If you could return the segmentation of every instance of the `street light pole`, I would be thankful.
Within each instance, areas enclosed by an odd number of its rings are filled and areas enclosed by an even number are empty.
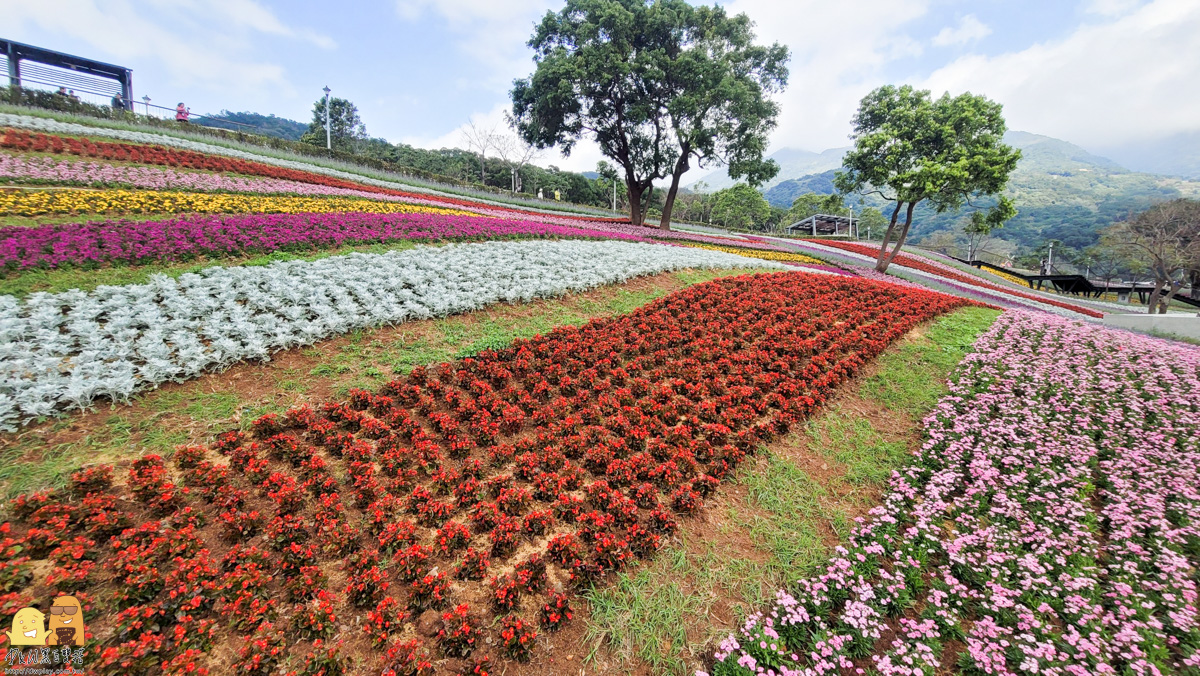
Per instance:
[[[330,114],[330,94],[331,90],[327,85],[323,89],[325,96],[325,127],[327,139],[327,150],[331,150]]]

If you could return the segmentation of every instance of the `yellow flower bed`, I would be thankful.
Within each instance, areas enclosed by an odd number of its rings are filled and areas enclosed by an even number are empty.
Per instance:
[[[1028,287],[1028,282],[1014,275],[1009,274],[990,269],[983,269],[987,272],[993,275],[1001,278],[1023,287]]]
[[[752,257],[767,260],[826,265],[823,261],[800,254],[766,250],[750,249],[717,245],[688,243],[686,246],[724,252],[748,257]]]
[[[16,190],[0,192],[0,214],[12,216],[32,216],[103,213],[124,214],[223,213],[298,213],[309,212],[432,213],[450,215],[478,215],[463,210],[340,197],[300,197],[137,190]]]

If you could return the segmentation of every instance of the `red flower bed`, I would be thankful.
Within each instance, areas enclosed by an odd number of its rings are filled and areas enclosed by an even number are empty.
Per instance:
[[[351,189],[404,198],[430,200],[464,208],[481,207],[479,203],[444,196],[401,191],[368,184],[349,181],[311,172],[275,166],[263,163],[167,147],[113,142],[95,141],[85,138],[50,135],[6,129],[0,140],[0,147],[29,152],[43,152],[95,158],[106,160],[185,168],[289,180],[316,185]],[[555,214],[556,217],[590,221],[624,223],[627,219]],[[488,205],[487,208],[531,216],[546,215],[538,212],[509,207]]]
[[[1104,318],[1102,313],[1086,308],[1041,296],[1020,292],[1004,286],[989,283],[971,275],[957,272],[945,266],[941,266],[901,253],[894,258],[894,262],[904,266],[991,291],[997,291],[1028,300],[1051,305],[1096,318]],[[874,257],[878,255],[878,248],[851,242],[824,240],[805,240],[813,243],[849,251],[863,255]]]
[[[352,390],[349,400],[258,419],[249,432],[221,433],[210,448],[188,447],[167,462],[155,455],[139,459],[116,488],[106,468],[77,473],[69,489],[23,496],[10,505],[17,522],[0,527],[6,588],[42,599],[63,585],[83,601],[99,653],[95,674],[143,674],[180,657],[204,666],[208,654],[234,655],[246,673],[266,673],[282,663],[352,664],[356,673],[425,673],[445,654],[475,666],[528,658],[539,629],[554,631],[571,618],[570,590],[597,583],[654,552],[749,455],[802,420],[858,368],[920,322],[969,302],[952,296],[858,279],[784,273],[722,279],[675,293],[628,315],[561,330],[472,358],[415,370],[374,393]],[[32,561],[49,557],[60,571],[48,579]],[[347,632],[341,623],[364,616],[362,625]],[[504,419],[503,430],[492,435],[488,421]]]

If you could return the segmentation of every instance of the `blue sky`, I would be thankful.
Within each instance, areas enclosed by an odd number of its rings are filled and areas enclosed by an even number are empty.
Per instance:
[[[531,71],[530,51],[523,45],[539,17],[563,0],[404,0],[337,3],[272,0],[0,0],[0,36],[124,65],[134,70],[135,97],[149,94],[156,103],[187,102],[195,112],[250,110],[308,121],[312,103],[325,84],[356,103],[371,134],[428,147],[460,145],[460,128],[469,118],[486,125],[499,124],[512,80]],[[981,93],[1003,102],[1012,128],[1057,136],[1095,150],[1200,129],[1200,2],[1189,0],[735,0],[721,3],[756,20],[761,40],[785,42],[793,50],[791,85],[779,99],[784,110],[772,145],[816,150],[845,145],[851,116],[860,96],[881,83],[910,83],[940,91]],[[577,169],[593,167],[599,156],[585,145],[569,160],[549,153],[540,161]]]

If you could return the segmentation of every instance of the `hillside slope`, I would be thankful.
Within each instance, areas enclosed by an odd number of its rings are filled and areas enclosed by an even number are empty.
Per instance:
[[[1055,138],[1026,132],[1015,131],[1007,133],[1005,141],[1022,150],[1023,155],[1005,193],[1016,201],[1019,213],[1002,231],[1002,237],[1023,245],[1033,246],[1045,239],[1056,239],[1078,249],[1096,242],[1099,231],[1119,218],[1159,200],[1200,195],[1200,182],[1154,174],[1131,171],[1110,159],[1093,154],[1078,146]],[[832,181],[836,168],[790,177],[766,188],[764,194],[773,206],[788,207],[796,196],[810,191],[825,194],[834,192]],[[957,226],[965,218],[962,213],[935,214],[930,209],[919,209],[912,236],[918,237]],[[865,197],[861,202],[879,207],[879,198]]]

